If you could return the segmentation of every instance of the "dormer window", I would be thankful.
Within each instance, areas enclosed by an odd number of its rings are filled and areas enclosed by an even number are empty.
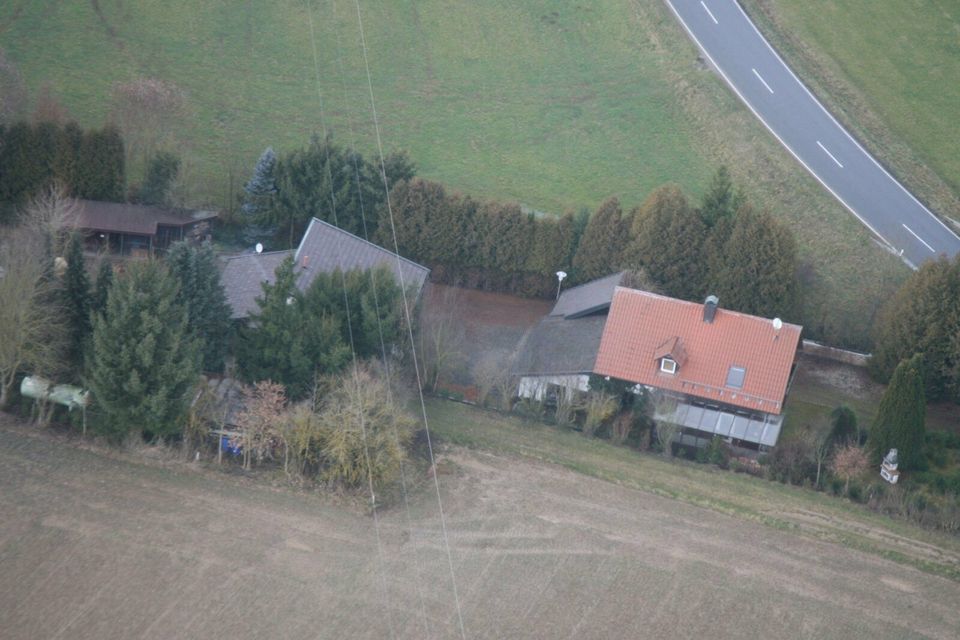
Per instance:
[[[677,362],[669,357],[663,357],[660,362],[660,371],[666,373],[671,374],[675,374],[677,369]]]

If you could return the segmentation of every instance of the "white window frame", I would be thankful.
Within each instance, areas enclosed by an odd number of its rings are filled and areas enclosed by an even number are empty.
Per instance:
[[[677,365],[676,361],[668,357],[662,357],[660,363],[660,371],[671,375],[675,374],[677,369]]]

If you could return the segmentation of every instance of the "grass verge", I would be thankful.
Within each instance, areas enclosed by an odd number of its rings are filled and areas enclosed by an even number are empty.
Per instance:
[[[960,221],[960,159],[956,152],[960,142],[954,123],[960,115],[960,58],[957,54],[957,33],[960,28],[960,11],[955,3],[933,0],[923,3],[851,1],[806,2],[798,0],[741,0],[742,5],[762,32],[830,111],[895,175],[936,212]]]
[[[960,582],[960,541],[873,513],[863,506],[820,493],[682,461],[670,461],[595,439],[585,438],[577,433],[449,401],[429,399],[427,405],[432,432],[446,443],[524,457],[559,465],[583,474],[692,504],[775,528],[839,544]]]

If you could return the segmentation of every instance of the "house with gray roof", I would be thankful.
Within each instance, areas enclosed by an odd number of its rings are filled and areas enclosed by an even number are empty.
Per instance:
[[[414,294],[414,299],[418,299],[429,275],[429,269],[357,236],[318,219],[314,218],[308,227],[296,251],[283,251],[236,256],[226,259],[222,279],[228,302],[232,309],[232,319],[244,319],[259,308],[255,302],[262,292],[261,283],[273,283],[275,270],[288,257],[294,257],[297,287],[302,291],[306,291],[319,273],[328,273],[338,269],[342,271],[363,270],[384,266],[392,272],[398,284]]]
[[[619,272],[563,291],[550,313],[521,339],[514,371],[519,377],[519,397],[542,400],[551,388],[589,391],[589,377],[592,372],[603,333],[606,319],[616,289],[625,279],[625,272]]]

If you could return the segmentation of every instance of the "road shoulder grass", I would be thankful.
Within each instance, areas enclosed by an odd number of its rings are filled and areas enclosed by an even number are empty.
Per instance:
[[[811,538],[833,542],[960,582],[960,540],[882,516],[854,503],[817,492],[679,460],[669,461],[654,455],[644,454],[600,440],[585,438],[576,432],[444,400],[428,399],[427,408],[432,433],[443,443],[533,459],[559,465],[580,473],[624,486],[638,489]]]
[[[741,4],[761,31],[803,81],[858,140],[907,187],[937,213],[960,221],[960,160],[955,122],[960,114],[960,59],[957,55],[957,31],[960,27],[960,12],[937,1],[918,3],[853,1],[812,3],[801,0],[741,0]]]

